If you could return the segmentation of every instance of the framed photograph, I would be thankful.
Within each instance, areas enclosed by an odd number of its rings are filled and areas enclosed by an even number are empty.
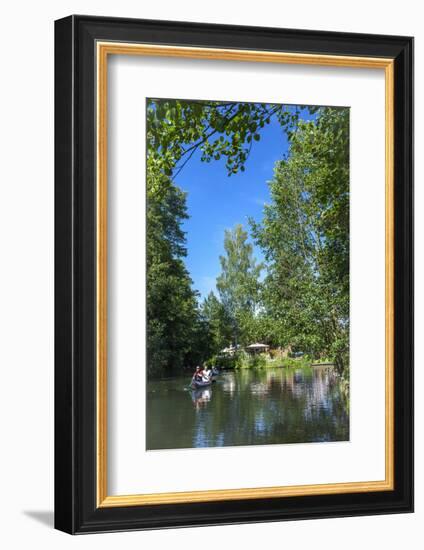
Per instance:
[[[70,16],[55,23],[55,526],[72,534],[80,533],[404,512],[413,510],[413,137],[413,38],[403,37],[76,16]]]

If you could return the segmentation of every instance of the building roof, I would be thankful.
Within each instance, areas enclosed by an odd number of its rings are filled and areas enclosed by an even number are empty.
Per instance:
[[[259,343],[254,343],[246,347],[252,349],[259,348],[267,348],[270,346],[265,344]]]

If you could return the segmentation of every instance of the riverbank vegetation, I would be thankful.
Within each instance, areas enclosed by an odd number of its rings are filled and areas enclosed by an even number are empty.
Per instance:
[[[149,377],[158,377],[175,373],[200,362],[233,361],[239,368],[277,366],[272,354],[249,356],[243,351],[236,351],[234,358],[224,358],[222,350],[230,346],[240,350],[255,342],[262,342],[272,350],[287,349],[304,354],[302,359],[281,358],[280,363],[286,365],[327,360],[334,363],[340,376],[348,384],[349,362],[349,110],[345,108],[315,107],[304,108],[280,105],[183,101],[177,100],[149,100],[147,109],[147,356]],[[224,253],[220,258],[221,272],[216,280],[216,290],[201,301],[185,265],[186,239],[182,226],[188,216],[186,195],[173,181],[196,151],[201,151],[202,162],[209,163],[223,158],[229,176],[246,170],[246,162],[262,131],[272,119],[277,119],[289,140],[289,152],[275,164],[273,177],[269,183],[270,201],[264,206],[262,220],[249,220],[226,230],[224,237]],[[256,261],[252,242],[262,251],[263,260]]]
[[[311,358],[306,355],[299,357],[286,357],[280,356],[274,357],[269,353],[250,354],[242,350],[230,356],[219,354],[213,356],[205,362],[210,367],[218,365],[225,370],[232,370],[247,369],[252,368],[257,369],[294,368],[301,368],[310,367],[312,362]]]

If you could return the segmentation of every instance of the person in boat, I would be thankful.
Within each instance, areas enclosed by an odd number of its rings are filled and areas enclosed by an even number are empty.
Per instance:
[[[203,381],[203,371],[200,366],[197,366],[195,370],[195,372],[192,379],[194,381],[200,382]]]
[[[203,375],[203,381],[206,382],[210,382],[211,380],[212,375],[212,371],[209,369],[207,365],[206,365],[203,370],[202,373],[203,371],[202,377]]]

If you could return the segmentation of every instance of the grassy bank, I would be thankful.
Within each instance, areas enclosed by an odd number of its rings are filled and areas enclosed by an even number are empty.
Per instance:
[[[296,368],[309,367],[311,363],[311,359],[305,356],[297,358],[281,357],[272,358],[265,354],[250,355],[244,352],[240,352],[232,356],[226,357],[221,357],[217,356],[210,359],[207,363],[210,366],[217,366],[224,369],[255,369],[278,368]]]

